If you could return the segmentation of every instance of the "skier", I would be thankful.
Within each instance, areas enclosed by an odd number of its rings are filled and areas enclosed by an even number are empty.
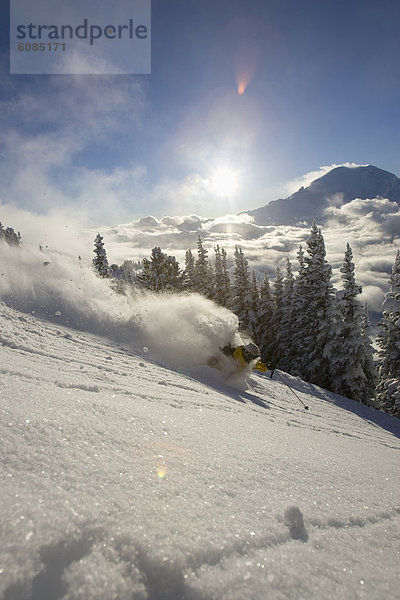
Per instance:
[[[220,349],[224,355],[235,360],[238,371],[242,371],[249,367],[254,370],[264,372],[268,370],[267,366],[260,361],[260,351],[257,345],[252,342],[244,345],[233,346],[230,344]],[[207,363],[211,366],[222,370],[223,366],[221,362],[218,358],[213,358]]]

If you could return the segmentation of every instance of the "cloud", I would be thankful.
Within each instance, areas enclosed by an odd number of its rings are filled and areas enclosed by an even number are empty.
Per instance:
[[[127,126],[138,122],[145,107],[145,96],[142,85],[137,78],[116,78],[109,76],[80,77],[71,75],[64,77],[52,77],[37,83],[24,83],[14,90],[13,99],[1,101],[2,123],[8,130],[21,132],[29,139],[43,131],[45,134],[59,136],[60,132],[71,141],[82,144],[90,141],[107,137],[110,131],[123,131]]]
[[[101,52],[97,46],[95,54],[88,54],[87,48],[83,46],[70,51],[64,56],[60,54],[58,64],[55,65],[54,72],[58,74],[68,74],[83,75],[87,74],[91,75],[114,74],[123,74],[126,72],[114,63],[109,53],[106,48]]]
[[[327,215],[337,216],[341,216],[352,219],[362,216],[371,216],[377,221],[381,222],[393,214],[399,212],[399,205],[395,202],[382,198],[364,199],[356,198],[351,201],[341,206],[330,206],[325,211]]]
[[[113,149],[120,156],[128,135],[130,140],[141,133],[147,105],[145,87],[138,78],[132,78],[66,76],[46,79],[41,87],[35,80],[9,91],[8,100],[0,101],[0,123],[2,127],[1,151],[5,158],[0,165],[0,198],[3,204],[27,208],[38,213],[45,213],[57,207],[65,210],[66,218],[72,215],[84,224],[97,226],[125,221],[146,211],[159,215],[164,212],[175,213],[223,214],[234,209],[246,181],[243,175],[245,155],[256,133],[255,109],[248,114],[233,98],[215,100],[210,108],[206,124],[201,124],[197,117],[189,118],[179,133],[160,148],[171,165],[171,157],[175,155],[186,172],[179,178],[168,176],[161,177],[158,182],[150,181],[148,171],[136,156],[130,162],[124,156],[122,165],[115,164]],[[235,175],[239,177],[240,187],[230,198],[218,198],[212,184],[211,174],[227,155],[232,157]],[[93,154],[101,157],[97,161],[92,158]],[[207,137],[204,127],[211,134]]]
[[[137,128],[145,105],[145,97],[142,87],[135,78],[124,78],[115,86],[115,77],[88,77],[60,77],[49,79],[41,89],[35,83],[23,85],[13,100],[5,100],[0,103],[1,124],[3,131],[1,149],[4,159],[0,166],[0,196],[2,203],[16,207],[29,207],[34,212],[45,213],[57,208],[65,211],[66,220],[72,215],[86,223],[116,222],[132,214],[132,200],[135,195],[141,195],[146,176],[145,169],[138,164],[104,169],[85,166],[82,156],[94,146],[111,150],[114,144],[117,148],[119,136],[125,135],[127,127],[133,132]]]
[[[384,293],[388,290],[388,276],[391,270],[397,249],[400,244],[400,206],[396,203],[384,198],[362,199],[357,198],[341,206],[331,206],[326,209],[326,223],[324,229],[324,234],[329,254],[329,260],[336,266],[340,266],[340,258],[344,247],[347,242],[351,244],[353,252],[358,282],[363,286],[362,300],[367,301],[372,310],[380,312]]]
[[[400,215],[400,206],[396,203],[384,198],[362,199],[357,198],[341,206],[330,206],[325,209],[326,222],[328,229],[337,229],[340,237],[340,228],[347,232],[352,231],[358,245],[364,244],[380,244],[393,241],[394,237],[398,237],[399,229],[395,227],[399,223]]]

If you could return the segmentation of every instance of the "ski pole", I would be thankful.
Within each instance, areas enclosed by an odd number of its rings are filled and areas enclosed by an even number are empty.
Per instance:
[[[292,392],[300,402],[303,406],[305,410],[308,410],[309,408],[301,399],[296,393],[293,389],[281,376],[278,371],[278,373],[277,374],[280,379]]]

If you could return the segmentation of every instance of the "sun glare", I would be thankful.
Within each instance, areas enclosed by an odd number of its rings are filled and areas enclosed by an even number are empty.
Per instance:
[[[221,197],[228,197],[234,195],[238,188],[238,178],[237,174],[233,170],[228,167],[221,167],[213,172],[211,179],[211,185],[212,191],[216,194]]]

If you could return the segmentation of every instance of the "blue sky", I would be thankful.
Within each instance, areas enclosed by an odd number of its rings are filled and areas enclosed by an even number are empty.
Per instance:
[[[342,163],[373,164],[400,175],[399,139],[400,127],[400,4],[392,1],[347,0],[250,0],[152,0],[152,74],[147,76],[67,76],[9,75],[8,25],[9,17],[6,3],[1,3],[0,164],[0,197],[2,204],[34,213],[64,214],[93,226],[128,221],[143,215],[188,214],[215,216],[255,208],[295,190],[301,183],[310,181],[322,167]],[[248,85],[241,96],[237,87]]]

